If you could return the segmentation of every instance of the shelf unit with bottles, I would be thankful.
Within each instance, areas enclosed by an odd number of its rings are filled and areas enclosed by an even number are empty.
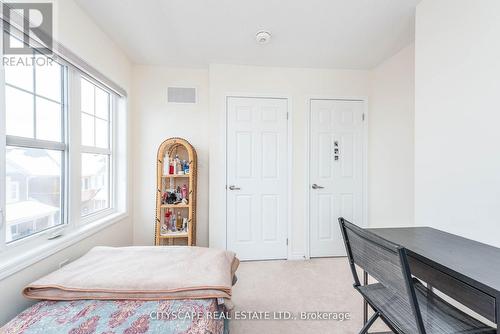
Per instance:
[[[157,178],[156,201],[155,236],[155,245],[185,245],[192,246],[196,245],[196,213],[197,157],[194,147],[186,140],[182,138],[169,138],[160,145],[157,156]]]

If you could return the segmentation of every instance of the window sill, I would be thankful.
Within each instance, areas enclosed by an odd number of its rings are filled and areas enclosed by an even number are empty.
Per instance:
[[[114,213],[104,218],[82,226],[72,232],[52,240],[47,240],[47,243],[29,250],[21,255],[17,255],[12,258],[12,253],[0,254],[0,281],[56,253],[77,243],[82,240],[87,238],[108,227],[119,222],[128,217],[128,213]]]

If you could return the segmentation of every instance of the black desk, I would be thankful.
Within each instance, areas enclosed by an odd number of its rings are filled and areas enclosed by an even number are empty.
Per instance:
[[[387,240],[405,247],[408,251],[410,265],[412,274],[428,284],[463,304],[493,322],[498,324],[500,317],[500,248],[498,248],[428,227],[412,227],[408,228],[373,228],[368,230]],[[500,327],[496,332],[500,334]]]

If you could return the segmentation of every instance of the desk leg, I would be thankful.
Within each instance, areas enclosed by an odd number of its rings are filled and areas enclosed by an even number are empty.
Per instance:
[[[500,295],[496,296],[496,320],[497,328],[496,333],[499,334],[500,334]]]
[[[368,320],[368,304],[366,300],[363,300],[363,323],[366,324],[367,324]],[[365,271],[363,271],[363,285],[367,285],[368,283],[368,273]]]

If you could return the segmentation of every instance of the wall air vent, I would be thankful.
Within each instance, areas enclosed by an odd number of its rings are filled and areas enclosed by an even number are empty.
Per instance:
[[[190,104],[197,103],[196,88],[173,87],[168,87],[167,91],[168,103],[186,103]]]

